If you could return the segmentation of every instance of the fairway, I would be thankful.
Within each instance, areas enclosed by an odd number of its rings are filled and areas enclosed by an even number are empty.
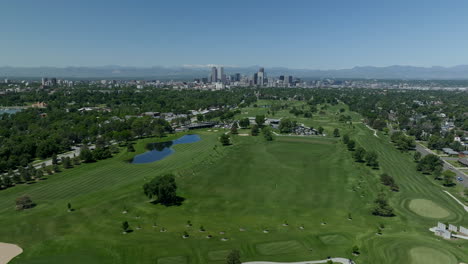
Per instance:
[[[409,208],[415,213],[424,217],[433,218],[445,218],[449,216],[450,212],[445,209],[437,204],[429,200],[425,199],[412,199],[409,204]]]
[[[11,263],[29,264],[84,263],[222,264],[230,250],[239,248],[243,261],[267,261],[290,262],[325,259],[329,256],[354,259],[358,263],[411,263],[413,255],[423,254],[425,248],[438,248],[442,260],[455,260],[461,262],[468,259],[467,243],[463,241],[438,241],[429,230],[439,218],[454,224],[467,225],[466,215],[462,208],[423,175],[417,172],[411,156],[395,149],[384,135],[373,137],[373,132],[361,124],[350,126],[336,123],[333,113],[342,106],[330,107],[328,114],[304,122],[323,123],[328,130],[338,125],[343,133],[348,133],[362,146],[379,154],[380,170],[372,170],[364,164],[355,162],[341,139],[328,136],[312,137],[276,136],[274,141],[268,142],[261,136],[232,136],[232,146],[221,146],[218,139],[224,130],[218,132],[198,130],[201,141],[173,146],[175,153],[157,162],[136,165],[125,162],[134,156],[145,151],[144,146],[148,143],[179,138],[183,133],[162,139],[147,138],[137,141],[135,153],[128,153],[124,150],[113,158],[95,163],[80,165],[35,184],[18,186],[0,192],[0,223],[7,228],[0,228],[0,237],[23,248],[24,252]],[[154,177],[168,172],[175,173],[179,196],[184,198],[182,205],[169,207],[151,204],[143,192],[142,185]],[[400,186],[400,192],[387,194],[396,213],[396,217],[379,217],[371,214],[377,194],[383,189],[378,176],[383,172],[391,174]],[[15,197],[28,193],[37,204],[35,208],[21,212],[13,210]],[[122,221],[128,221],[133,232],[122,235]],[[351,252],[352,246],[359,246],[361,254],[355,257]],[[66,206],[69,201],[76,211],[68,212]],[[376,235],[376,229],[383,225],[382,235]],[[190,236],[185,239],[181,238],[185,231]],[[260,112],[264,109],[253,109]]]
[[[411,264],[457,264],[457,261],[452,255],[445,253],[433,248],[421,247],[417,247],[410,250]]]

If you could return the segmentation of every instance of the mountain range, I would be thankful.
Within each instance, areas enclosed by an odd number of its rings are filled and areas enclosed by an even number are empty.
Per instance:
[[[196,78],[208,77],[211,69],[209,65],[187,65],[178,67],[163,67],[159,66],[149,67],[103,66],[97,67],[10,67],[8,66],[0,67],[0,77],[5,78],[30,78],[53,77],[59,78],[90,79],[96,78],[111,79],[129,79],[133,78],[148,79],[162,79],[189,80]],[[394,65],[395,66],[379,67],[369,66],[346,69],[330,70],[295,69],[280,67],[265,67],[265,71],[268,76],[290,75],[305,79],[328,78],[363,79],[391,79],[414,80],[433,80],[468,79],[468,65],[461,65],[450,67],[432,66],[434,67],[422,67]],[[250,76],[254,74],[258,70],[260,66],[241,67],[231,66],[225,66],[224,70],[226,74],[230,74],[239,73]]]

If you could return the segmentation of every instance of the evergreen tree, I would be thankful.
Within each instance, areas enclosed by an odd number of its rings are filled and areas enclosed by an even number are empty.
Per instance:
[[[227,259],[227,264],[240,264],[242,263],[240,257],[240,252],[237,250],[233,250],[228,254]]]
[[[122,224],[122,229],[124,233],[127,233],[128,232],[130,227],[128,221],[124,221]]]
[[[222,134],[220,138],[220,143],[224,146],[230,145],[230,136],[226,134]]]
[[[237,124],[238,123],[234,122],[231,127],[231,134],[236,135],[238,134]]]
[[[333,132],[333,136],[336,137],[340,137],[340,132],[338,128],[335,128]]]
[[[253,136],[257,136],[259,133],[259,129],[258,124],[257,126],[256,124],[252,126],[251,131],[251,135]]]

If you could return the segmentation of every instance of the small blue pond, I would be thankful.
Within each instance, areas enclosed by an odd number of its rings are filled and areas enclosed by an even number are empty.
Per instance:
[[[0,115],[5,114],[5,113],[8,114],[14,114],[21,111],[21,109],[11,108],[9,109],[0,109]]]
[[[149,163],[161,160],[170,155],[176,151],[172,148],[173,145],[189,143],[193,143],[202,140],[198,135],[192,134],[194,135],[185,135],[177,139],[172,141],[153,143],[147,144],[146,149],[147,147],[148,151],[142,154],[137,155],[132,159],[131,164],[140,164]]]

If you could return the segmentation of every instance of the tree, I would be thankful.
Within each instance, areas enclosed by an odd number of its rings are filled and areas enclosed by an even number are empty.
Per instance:
[[[201,122],[204,121],[204,116],[201,114],[199,114],[195,117],[197,117],[197,121]]]
[[[347,145],[349,141],[350,140],[349,135],[345,134],[342,139],[344,144],[346,144]]]
[[[80,152],[80,156],[79,154],[80,159],[84,161],[86,163],[94,162],[95,160],[93,154],[89,148],[85,145],[81,148]]]
[[[399,131],[392,133],[391,137],[391,141],[395,144],[397,148],[403,151],[407,151],[415,148],[416,144],[415,143],[415,139],[412,137],[406,136],[403,132]]]
[[[250,122],[248,118],[243,118],[245,119],[241,119],[239,122],[240,127],[244,128],[248,128],[250,126]]]
[[[355,145],[355,141],[351,139],[350,139],[347,144],[347,147],[349,151],[354,151]]]
[[[58,164],[58,159],[56,154],[54,153],[52,156],[52,163],[53,165]]]
[[[3,184],[5,187],[6,188],[12,187],[14,183],[12,178],[10,174],[9,174],[6,176],[1,177],[3,178]]]
[[[75,166],[80,165],[81,164],[81,160],[80,157],[75,157],[74,159],[73,157],[73,162]]]
[[[454,183],[455,178],[456,174],[455,172],[449,170],[445,170],[442,174],[443,174],[443,185],[446,186],[452,186]]]
[[[127,233],[129,230],[129,226],[130,228],[128,221],[124,221],[122,224],[123,233]]]
[[[238,134],[237,124],[238,123],[234,122],[231,127],[231,134],[236,135]]]
[[[258,125],[253,125],[251,129],[251,135],[253,136],[257,136],[259,133],[259,129]]]
[[[394,178],[386,173],[382,173],[380,177],[382,184],[390,187],[392,191],[396,192],[399,191],[399,188],[394,179]]]
[[[32,180],[31,173],[30,175],[29,171],[21,167],[19,170],[21,178],[24,180],[22,181],[28,182]],[[55,166],[57,166],[56,164]]]
[[[168,174],[155,178],[148,183],[144,184],[143,189],[145,194],[148,198],[152,199],[156,196],[158,202],[164,205],[173,205],[179,203],[178,198],[176,193],[177,189],[177,185],[176,184],[174,175],[170,174]]]
[[[333,132],[333,136],[336,137],[340,137],[340,132],[338,128],[335,128]]]
[[[255,118],[255,120],[258,126],[261,127],[262,127],[265,121],[265,116],[263,115],[257,115]]]
[[[220,143],[224,146],[230,145],[230,136],[226,134],[222,134],[220,138]]]
[[[421,159],[420,160],[417,166],[417,168],[418,170],[428,174],[431,173],[433,173],[438,166],[442,166],[443,164],[442,160],[436,155],[432,154],[428,154]]]
[[[160,125],[156,125],[153,132],[155,136],[161,138],[165,136],[165,131],[164,127]]]
[[[363,162],[364,158],[366,154],[366,150],[365,149],[361,147],[357,147],[353,154],[353,158],[354,158],[356,162]]]
[[[268,127],[264,127],[262,130],[262,132],[264,136],[264,138],[268,141],[273,141],[273,135],[271,131]]]
[[[68,203],[67,206],[69,212],[73,211],[72,210],[72,206],[71,203]]]
[[[365,158],[367,165],[373,168],[377,168],[379,167],[378,158],[378,154],[374,151],[370,151],[366,153]]]
[[[129,142],[127,145],[127,151],[130,152],[135,152],[135,149],[132,143]]]
[[[22,180],[21,176],[17,173],[14,173],[10,175],[14,176],[12,177],[12,181],[13,180],[15,184],[18,184],[22,182]]]
[[[242,263],[240,257],[240,252],[237,250],[232,250],[228,255],[226,261],[227,264],[240,264]]]
[[[112,157],[112,153],[110,152],[109,148],[105,147],[96,147],[96,148],[92,153],[94,160],[101,160],[106,159]]]
[[[360,253],[359,247],[356,245],[352,247],[352,253],[356,255],[359,255]]]
[[[383,193],[379,193],[378,197],[377,198],[374,202],[375,202],[375,206],[372,212],[373,215],[388,217],[394,216],[393,208],[388,204],[388,202]]]
[[[324,130],[324,128],[320,126],[319,128],[318,126],[318,130],[319,134],[323,134]]]
[[[284,118],[280,120],[279,127],[278,127],[281,133],[291,133],[295,125],[291,120],[287,118]]]
[[[60,172],[60,168],[56,163],[55,165],[54,163],[53,168],[54,173],[56,173]]]
[[[417,162],[421,159],[421,155],[422,156],[420,152],[416,151],[414,154],[413,159],[414,157],[415,162]]]
[[[31,208],[35,205],[29,196],[25,195],[16,199],[16,209],[18,210],[22,210]]]
[[[71,161],[70,157],[65,157],[63,160],[63,167],[66,169],[72,168],[73,166],[71,162]]]
[[[36,171],[35,178],[36,180],[40,180],[43,176],[43,171],[40,169]]]
[[[437,179],[441,179],[442,174],[443,170],[443,166],[441,164],[440,166],[436,166],[433,172],[434,178],[434,179],[439,180]]]

